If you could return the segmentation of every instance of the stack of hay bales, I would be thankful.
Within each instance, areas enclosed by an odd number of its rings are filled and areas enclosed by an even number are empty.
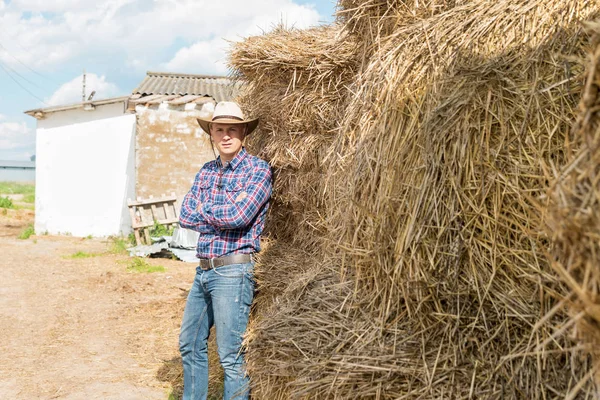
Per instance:
[[[590,23],[590,29],[594,34],[593,47],[588,58],[588,73],[579,107],[579,114],[574,129],[575,136],[571,145],[572,153],[569,161],[560,172],[553,171],[555,183],[552,189],[553,200],[548,234],[551,235],[557,260],[552,265],[572,292],[571,312],[572,318],[567,325],[573,325],[575,334],[594,357],[594,369],[590,369],[590,375],[596,373],[596,382],[600,385],[600,183],[600,22]]]
[[[312,398],[543,398],[591,393],[586,352],[569,352],[574,345],[564,334],[566,288],[553,273],[546,256],[548,244],[543,221],[548,171],[557,170],[564,164],[564,145],[581,91],[582,59],[587,41],[580,22],[598,14],[599,4],[569,0],[425,2],[411,8],[410,3],[375,0],[367,2],[341,1],[339,25],[306,31],[281,30],[236,44],[231,56],[232,67],[250,83],[242,101],[262,121],[261,130],[253,134],[252,150],[272,163],[277,177],[268,244],[257,272],[260,290],[248,339],[248,361],[255,397],[267,399]]]

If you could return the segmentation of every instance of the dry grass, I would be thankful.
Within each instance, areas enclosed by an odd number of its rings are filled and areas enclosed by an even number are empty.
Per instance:
[[[278,178],[269,234],[273,241],[264,254],[256,273],[262,285],[248,339],[248,360],[256,398],[270,399],[305,398],[583,398],[593,392],[587,351],[565,334],[572,325],[565,310],[570,291],[553,272],[547,257],[549,243],[545,227],[547,178],[566,164],[566,146],[584,76],[583,59],[588,41],[580,23],[599,13],[597,3],[544,0],[528,1],[504,0],[492,3],[484,1],[424,3],[422,10],[401,2],[340,2],[340,25],[306,31],[281,30],[235,45],[230,62],[250,84],[242,102],[263,122],[253,137],[254,152],[271,162]]]
[[[574,128],[575,136],[571,148],[569,161],[560,171],[552,170],[550,177],[554,182],[551,192],[553,202],[549,218],[548,231],[554,245],[554,253],[557,257],[552,266],[573,293],[573,300],[570,304],[572,318],[569,325],[574,325],[573,333],[594,357],[594,369],[589,374],[596,373],[596,382],[600,385],[600,271],[598,267],[600,263],[600,193],[599,189],[600,175],[600,98],[597,93],[600,83],[600,22],[595,22],[588,27],[594,33],[593,47],[588,56],[588,70],[586,82],[579,106],[577,122]]]

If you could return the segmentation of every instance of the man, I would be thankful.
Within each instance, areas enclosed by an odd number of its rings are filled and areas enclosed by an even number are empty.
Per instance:
[[[200,232],[197,247],[197,256],[200,260],[194,282],[187,299],[179,340],[184,370],[184,400],[206,399],[208,388],[208,365],[207,342],[211,326],[215,325],[219,358],[224,371],[224,399],[248,399],[249,381],[244,369],[244,356],[241,346],[254,293],[253,267],[254,263],[253,254],[260,250],[260,236],[263,228],[272,188],[270,167],[266,162],[247,153],[243,145],[244,139],[258,126],[258,119],[246,120],[239,106],[232,102],[221,102],[216,105],[212,119],[197,119],[205,132],[209,132],[212,145],[216,146],[219,156],[202,167],[196,176],[192,187],[183,200],[180,216],[180,226]]]

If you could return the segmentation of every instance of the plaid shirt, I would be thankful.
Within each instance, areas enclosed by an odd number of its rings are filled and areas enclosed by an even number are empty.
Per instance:
[[[225,255],[254,253],[260,251],[260,235],[263,229],[272,188],[270,166],[264,161],[249,154],[243,148],[225,168],[220,168],[220,157],[205,164],[196,175],[192,188],[184,197],[180,214],[180,226],[200,232],[197,248],[197,258],[213,258]],[[197,211],[199,201],[203,206]]]

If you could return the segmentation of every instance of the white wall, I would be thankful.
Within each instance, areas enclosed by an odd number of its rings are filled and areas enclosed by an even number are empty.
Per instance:
[[[38,120],[36,144],[36,206],[35,233],[66,234],[83,237],[88,235],[103,236],[126,234],[131,231],[131,223],[126,202],[128,198],[135,198],[135,166],[134,162],[135,124],[135,114],[124,114],[124,103],[120,102],[96,107],[92,112],[79,109],[52,113],[42,120]]]

